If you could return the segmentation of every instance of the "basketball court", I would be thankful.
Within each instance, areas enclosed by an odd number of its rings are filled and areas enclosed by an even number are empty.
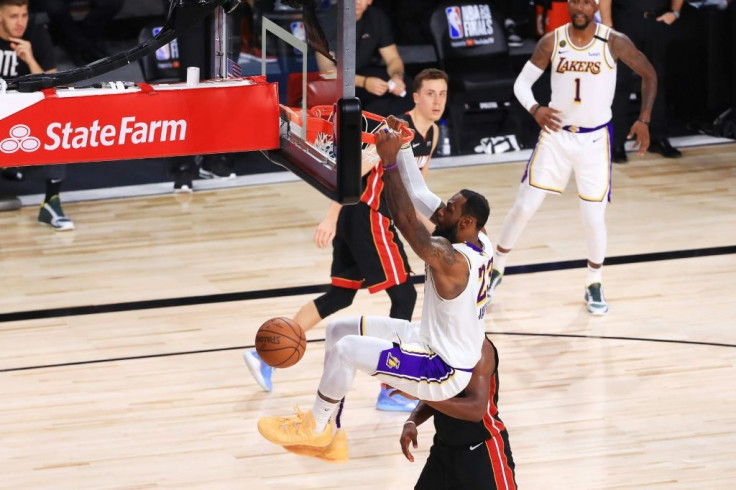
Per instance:
[[[412,488],[424,464],[434,431],[430,422],[421,425],[415,463],[406,462],[397,443],[406,414],[375,411],[376,381],[359,373],[346,401],[343,422],[348,434],[350,461],[339,465],[293,455],[261,438],[255,424],[264,415],[287,415],[294,406],[310,408],[321,372],[325,321],[308,333],[306,356],[293,367],[275,372],[273,393],[261,392],[242,361],[242,350],[253,345],[256,330],[266,318],[293,315],[304,302],[325,290],[332,251],[316,249],[311,238],[329,203],[323,192],[299,179],[290,179],[196,192],[185,207],[168,194],[71,201],[64,205],[80,226],[72,233],[51,233],[36,223],[34,206],[0,215],[0,393],[0,488],[253,488]],[[560,198],[550,197],[533,218],[507,263],[507,277],[494,294],[486,330],[500,352],[500,409],[509,432],[519,488],[572,489],[628,489],[632,488],[731,489],[736,482],[736,393],[731,387],[736,376],[736,317],[732,285],[736,272],[736,195],[731,184],[736,178],[736,143],[686,147],[682,160],[668,160],[650,154],[614,168],[613,200],[608,209],[609,248],[604,276],[610,311],[606,317],[590,317],[583,301],[585,245],[573,183]],[[512,202],[526,161],[497,162],[483,155],[454,166],[445,158],[429,174],[429,187],[445,199],[464,186],[485,194],[492,205],[487,231],[493,241]],[[360,291],[353,306],[337,315],[387,314],[388,297]],[[417,283],[423,281],[423,263],[407,248]],[[422,289],[419,283],[416,318],[421,310]]]

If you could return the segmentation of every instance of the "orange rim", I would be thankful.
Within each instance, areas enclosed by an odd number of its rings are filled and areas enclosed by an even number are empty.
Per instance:
[[[323,106],[315,106],[308,110],[307,117],[307,129],[308,133],[319,133],[333,134],[334,128],[331,118],[334,111],[334,106],[321,105]],[[296,124],[301,125],[302,121],[300,111],[281,105],[281,116],[287,118]],[[405,124],[401,124],[402,143],[408,143],[412,141],[414,137],[414,131]],[[374,133],[362,132],[361,141],[366,144],[376,144],[376,136]],[[384,122],[386,118],[366,111],[361,112],[365,118],[378,122]]]

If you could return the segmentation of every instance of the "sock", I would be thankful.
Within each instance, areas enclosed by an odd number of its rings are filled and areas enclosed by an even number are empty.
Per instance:
[[[493,269],[498,270],[502,275],[505,269],[505,264],[507,257],[510,252],[502,253],[496,248],[493,255]]]
[[[312,413],[316,424],[313,432],[316,434],[323,432],[336,408],[338,407],[339,403],[335,403],[329,402],[317,395],[312,409]]]
[[[588,271],[586,285],[589,286],[595,283],[602,283],[602,267],[594,268],[588,265]]]
[[[61,187],[62,180],[48,179],[46,182],[46,191],[45,198],[44,202],[49,202],[52,197],[59,194]]]

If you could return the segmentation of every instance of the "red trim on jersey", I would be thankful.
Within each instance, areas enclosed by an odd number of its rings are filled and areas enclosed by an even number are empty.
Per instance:
[[[357,290],[362,288],[363,282],[362,280],[350,280],[342,278],[336,277],[331,278],[332,285],[348,289],[352,289]]]
[[[376,284],[368,288],[370,293],[374,293],[405,282],[407,278],[407,273],[404,268],[404,264],[398,246],[394,240],[394,234],[389,230],[390,220],[378,212],[371,209],[370,213],[371,233],[375,248],[378,254],[386,280],[382,283]]]
[[[494,402],[496,396],[497,386],[497,373],[495,373],[491,380],[489,390],[489,405],[483,420],[484,425],[491,435],[491,437],[485,441],[492,467],[497,489],[514,490],[516,489],[513,472],[508,463],[505,451],[505,444],[500,432],[505,430],[503,423],[494,417],[498,413],[497,408]]]
[[[382,180],[383,169],[381,165],[378,165],[372,169],[368,175],[365,190],[361,196],[360,200],[369,206],[373,210],[378,210],[381,202],[381,197],[384,187],[383,178]]]

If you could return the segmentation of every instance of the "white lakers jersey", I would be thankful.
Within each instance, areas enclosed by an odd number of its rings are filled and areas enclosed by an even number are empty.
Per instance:
[[[468,284],[463,292],[455,298],[450,300],[441,298],[436,290],[430,267],[426,268],[425,294],[420,329],[422,334],[433,351],[441,357],[446,363],[455,368],[472,369],[481,357],[482,344],[485,334],[485,324],[484,317],[490,300],[489,292],[492,264],[493,248],[488,236],[479,232],[479,240],[484,248],[479,249],[468,243],[453,244],[454,248],[466,258],[469,268]]]
[[[598,127],[610,121],[612,116],[611,106],[613,101],[616,83],[616,65],[607,43],[611,29],[601,24],[597,24],[595,35],[589,44],[583,47],[575,46],[570,40],[567,29],[573,29],[570,23],[554,30],[555,46],[551,58],[551,89],[552,93],[550,106],[561,111],[562,124],[588,128]]]

